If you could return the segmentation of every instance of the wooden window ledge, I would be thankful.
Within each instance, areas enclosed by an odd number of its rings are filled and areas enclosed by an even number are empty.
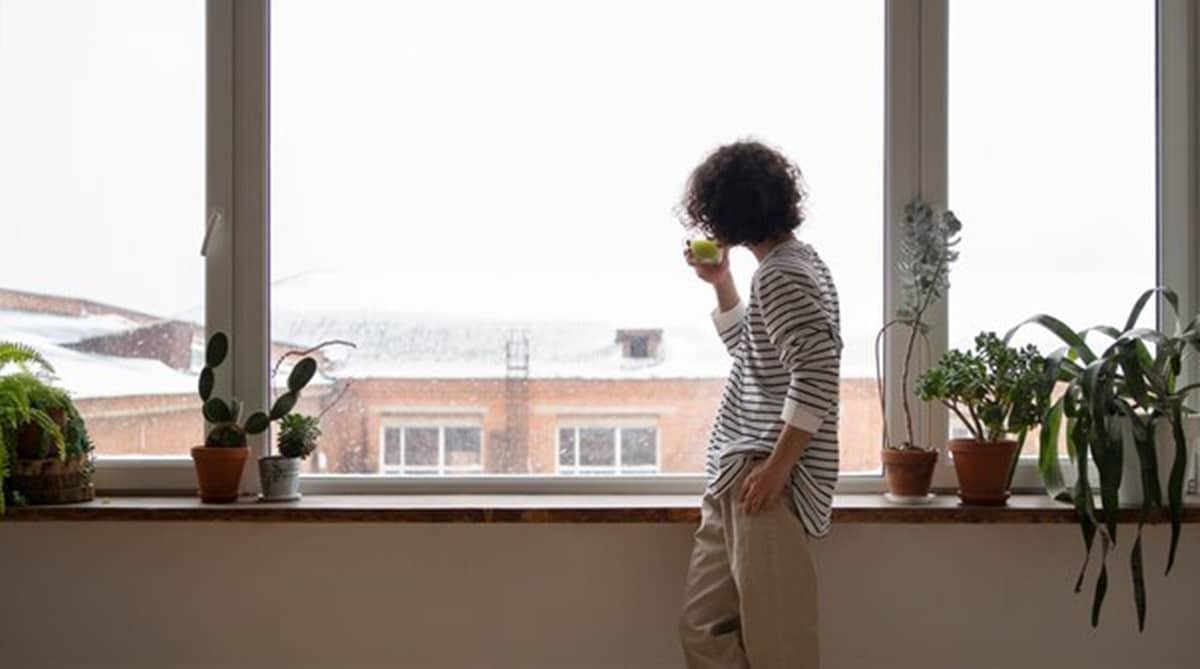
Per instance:
[[[250,498],[231,504],[202,504],[197,497],[99,497],[93,502],[69,505],[10,508],[0,522],[107,521],[283,522],[464,523],[672,523],[695,524],[699,521],[698,497],[691,495],[312,495],[292,503],[261,503]],[[837,495],[833,523],[965,524],[1031,524],[1076,522],[1073,509],[1040,495],[1013,495],[1007,507],[965,507],[953,495],[939,495],[924,506],[900,506],[887,501],[882,495]],[[1192,499],[1185,511],[1185,523],[1200,523],[1200,504]],[[1121,522],[1135,522],[1139,511],[1135,509],[1121,509]],[[1167,522],[1165,513],[1156,513],[1150,522]]]

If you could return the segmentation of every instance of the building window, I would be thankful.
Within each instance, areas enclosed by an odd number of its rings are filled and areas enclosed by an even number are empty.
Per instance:
[[[398,425],[386,426],[383,431],[382,473],[416,475],[454,475],[477,474],[482,472],[482,431],[480,427],[434,425],[413,423],[409,425]]]
[[[558,433],[558,469],[560,474],[614,475],[619,474],[652,474],[658,472],[658,432],[656,427],[605,427],[572,425],[559,427]]]

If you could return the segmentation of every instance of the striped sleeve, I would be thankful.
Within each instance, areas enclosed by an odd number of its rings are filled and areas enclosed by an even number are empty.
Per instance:
[[[740,300],[733,308],[722,313],[719,308],[713,311],[712,318],[717,331],[729,353],[734,354],[745,331],[745,321],[746,307]]]
[[[771,344],[778,350],[781,363],[790,376],[788,390],[781,417],[784,422],[806,432],[816,433],[838,397],[841,342],[827,310],[823,308],[821,294],[813,280],[803,273],[776,271],[761,276],[760,297],[764,326]]]

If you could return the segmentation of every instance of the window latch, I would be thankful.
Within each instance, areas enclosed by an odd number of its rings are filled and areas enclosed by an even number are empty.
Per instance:
[[[224,211],[219,207],[214,207],[211,211],[207,221],[205,233],[200,251],[202,256],[206,257],[213,231],[217,226],[223,222],[224,218]]]

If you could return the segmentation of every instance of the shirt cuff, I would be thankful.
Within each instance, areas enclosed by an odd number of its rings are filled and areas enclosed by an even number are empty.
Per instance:
[[[724,333],[742,321],[746,313],[746,309],[743,303],[739,301],[732,309],[722,312],[718,308],[713,310],[712,317],[714,323],[719,333]]]
[[[794,400],[787,398],[782,411],[781,417],[784,422],[800,430],[814,435],[818,430],[822,422],[822,418],[811,413]]]

